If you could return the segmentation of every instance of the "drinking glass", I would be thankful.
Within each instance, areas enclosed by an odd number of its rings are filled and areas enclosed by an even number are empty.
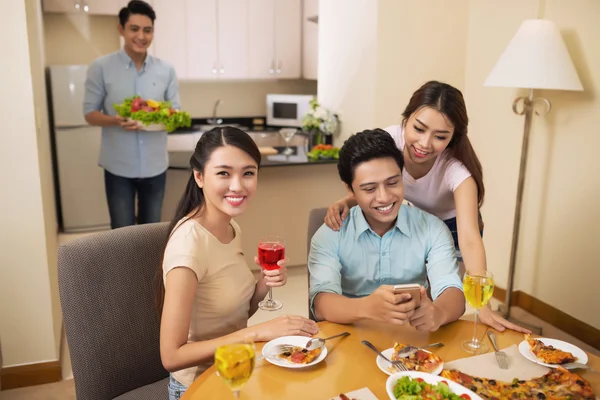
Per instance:
[[[283,153],[285,155],[291,155],[294,151],[289,147],[289,143],[295,134],[296,134],[297,130],[296,128],[283,128],[279,130],[280,135],[282,136],[285,141],[286,145],[286,147]]]
[[[477,323],[479,311],[481,308],[486,306],[493,294],[494,290],[494,285],[493,274],[487,270],[485,274],[471,274],[468,272],[465,273],[463,281],[463,288],[465,297],[467,301],[472,307],[476,309],[474,317],[474,335],[471,340],[462,342],[461,346],[463,350],[473,354],[484,353],[488,351],[488,345],[478,340],[477,329]]]
[[[280,268],[278,261],[285,259],[285,247],[284,240],[277,236],[269,236],[260,240],[258,247],[258,257],[261,267],[265,270],[275,270]],[[270,286],[267,299],[259,302],[259,308],[268,311],[274,311],[282,308],[283,306],[282,302],[277,300],[273,300],[272,295],[272,288]]]
[[[239,398],[241,389],[250,378],[253,372],[255,364],[255,351],[253,343],[236,343],[218,347],[215,352],[215,366],[219,375],[232,390],[236,398]]]

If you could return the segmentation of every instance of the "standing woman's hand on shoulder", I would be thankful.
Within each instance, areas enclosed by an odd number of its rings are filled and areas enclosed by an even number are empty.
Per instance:
[[[331,229],[335,231],[339,231],[349,211],[349,207],[347,203],[347,198],[342,199],[337,201],[328,207],[326,215],[324,219],[325,224]]]

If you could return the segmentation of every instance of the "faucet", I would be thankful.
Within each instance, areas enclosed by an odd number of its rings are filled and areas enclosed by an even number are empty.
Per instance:
[[[212,118],[211,118],[207,120],[209,124],[218,125],[222,123],[224,121],[220,118],[218,119],[216,118],[217,114],[217,110],[219,105],[223,103],[224,102],[220,99],[217,99],[217,100],[214,105],[213,109],[213,113]]]

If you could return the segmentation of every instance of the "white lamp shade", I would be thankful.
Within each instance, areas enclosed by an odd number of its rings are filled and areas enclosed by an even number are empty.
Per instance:
[[[506,48],[485,82],[484,86],[508,87],[532,89],[545,89],[583,91],[582,86],[559,30],[552,21],[537,19],[524,21]]]

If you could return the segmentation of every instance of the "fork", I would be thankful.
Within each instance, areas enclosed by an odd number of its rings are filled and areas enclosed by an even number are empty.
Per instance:
[[[375,348],[373,344],[366,340],[364,340],[360,342],[365,345],[375,352],[386,361],[392,365],[396,370],[401,371],[408,371],[408,368],[400,361],[392,361],[385,356]]]
[[[255,361],[259,361],[265,358],[274,358],[284,353],[291,352],[295,346],[283,344],[285,345],[278,345],[274,347],[270,354],[265,355],[261,355],[257,357],[256,357]]]
[[[495,354],[496,358],[498,364],[501,369],[508,369],[508,367],[507,356],[505,352],[499,350],[497,346],[496,341],[495,335],[493,332],[488,330],[487,334],[495,350]]]

